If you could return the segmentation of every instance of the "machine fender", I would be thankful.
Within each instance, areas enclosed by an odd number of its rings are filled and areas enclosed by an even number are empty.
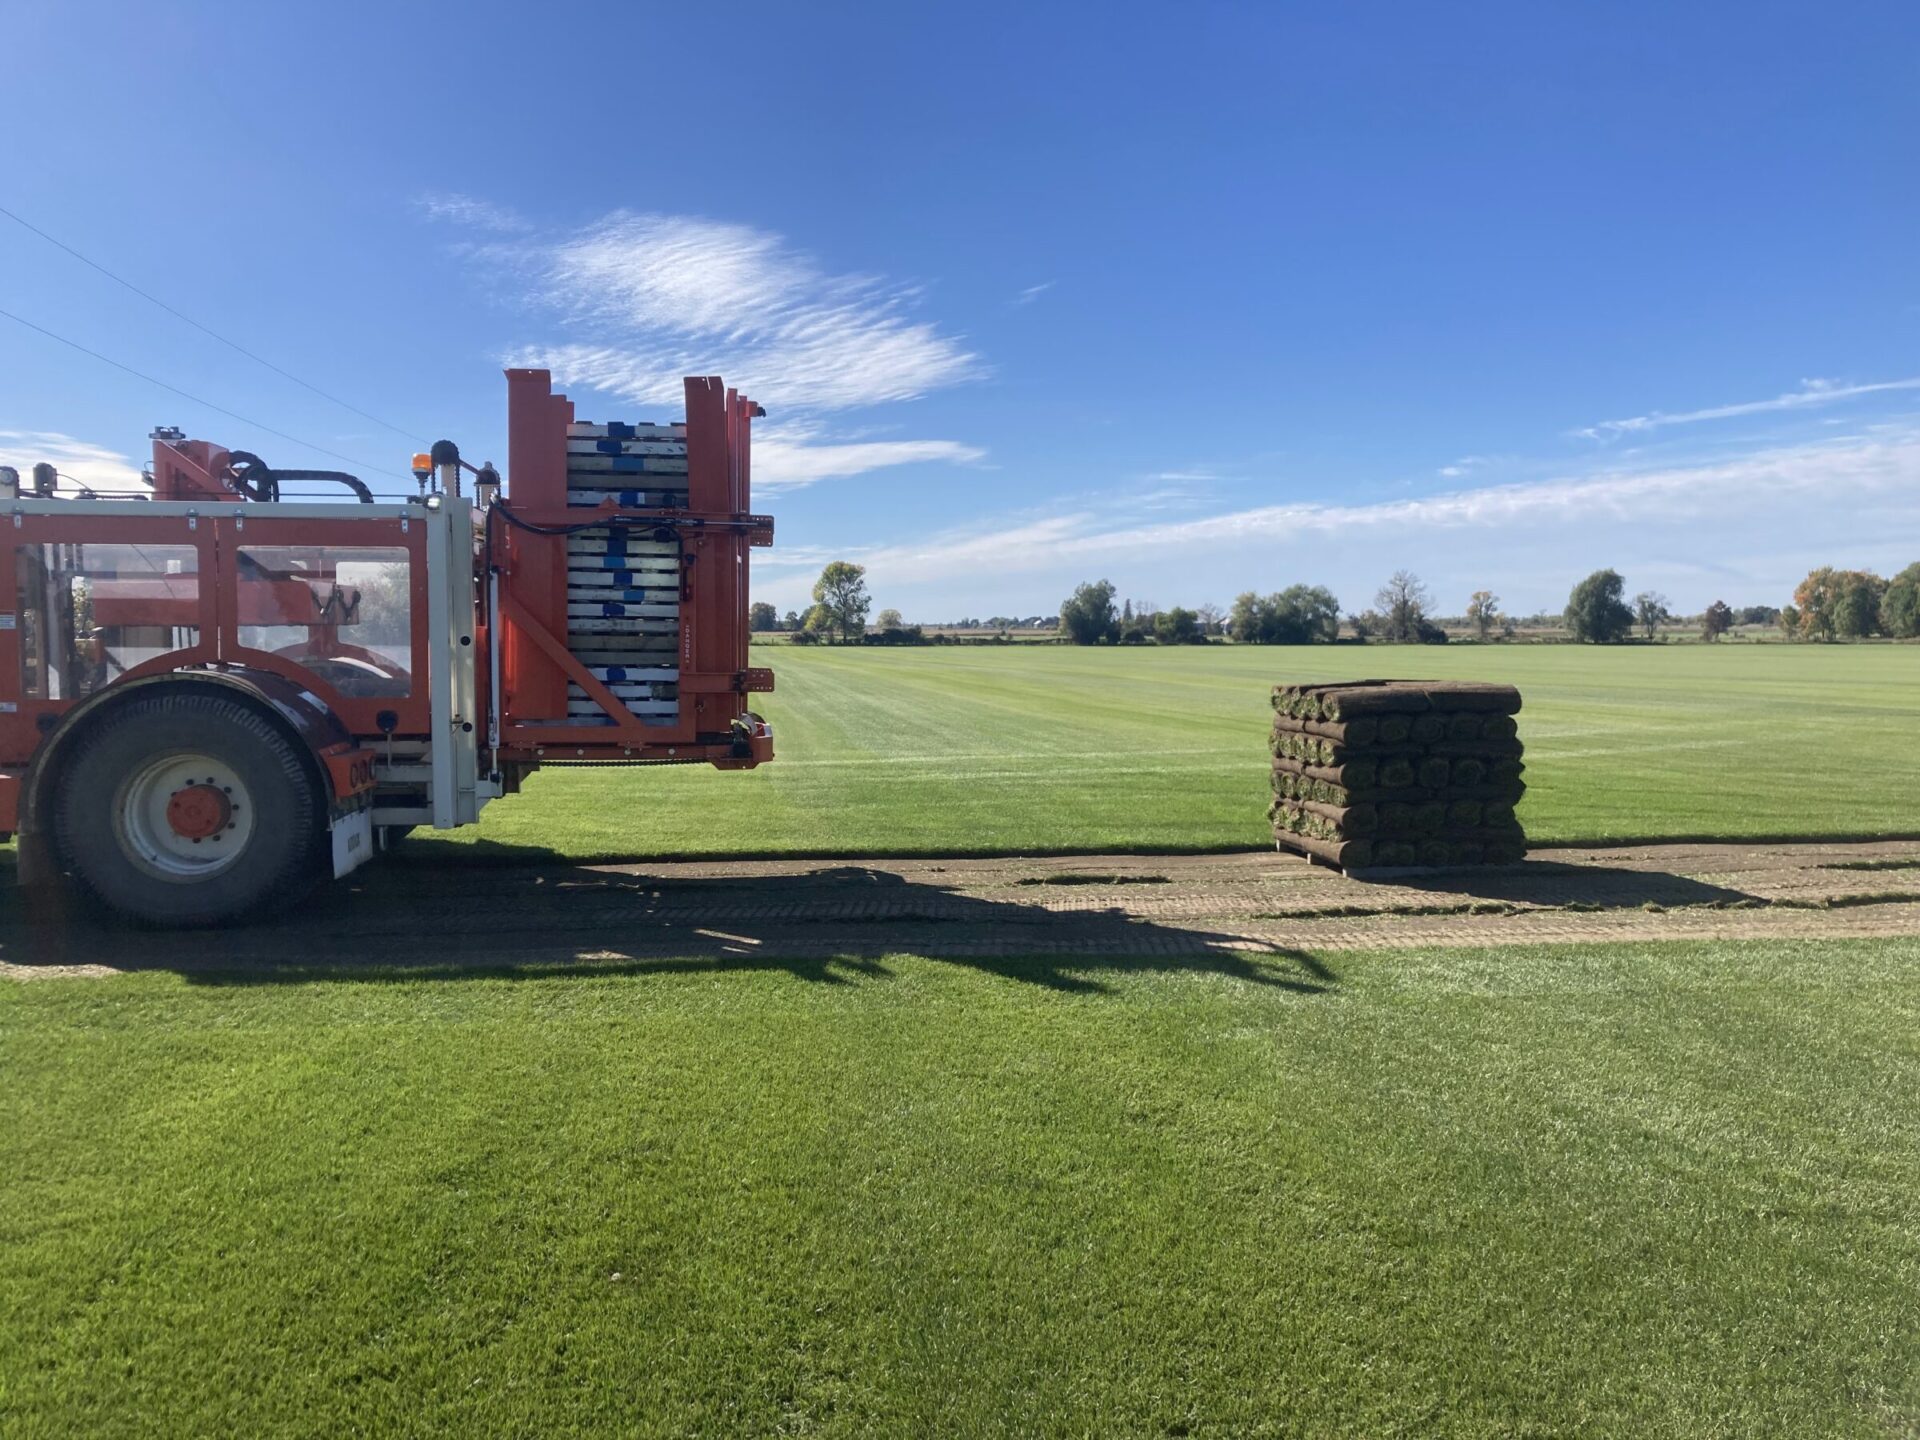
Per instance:
[[[117,683],[74,705],[44,738],[20,782],[17,807],[18,879],[24,885],[48,883],[58,878],[39,820],[50,797],[48,790],[75,738],[126,700],[163,690],[212,692],[242,696],[311,754],[314,778],[325,786],[332,810],[363,804],[373,785],[370,757],[362,764],[351,735],[319,698],[283,676],[249,669],[170,672]]]

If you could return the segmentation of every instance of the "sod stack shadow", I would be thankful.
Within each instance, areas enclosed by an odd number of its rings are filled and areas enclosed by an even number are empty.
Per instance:
[[[1467,682],[1375,681],[1275,687],[1271,818],[1278,846],[1351,870],[1385,867],[1442,867],[1513,863],[1524,857],[1527,842],[1514,810],[1524,791],[1522,748],[1515,719],[1522,698],[1512,686]]]

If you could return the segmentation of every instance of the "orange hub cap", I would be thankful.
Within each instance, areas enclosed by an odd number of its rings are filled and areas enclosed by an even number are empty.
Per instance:
[[[208,784],[193,784],[174,792],[168,801],[166,812],[168,823],[175,833],[186,839],[204,839],[218,833],[227,826],[231,818],[231,805],[223,790]]]

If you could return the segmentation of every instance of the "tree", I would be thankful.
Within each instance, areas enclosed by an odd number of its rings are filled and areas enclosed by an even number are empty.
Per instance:
[[[783,628],[787,631],[799,631],[802,623],[800,613],[794,610],[789,610],[781,623]]]
[[[1790,641],[1800,638],[1802,631],[1802,618],[1797,608],[1790,604],[1777,611],[1777,622],[1783,633],[1783,637]]]
[[[1666,597],[1658,592],[1646,591],[1634,596],[1633,605],[1635,617],[1643,632],[1644,638],[1650,641],[1656,637],[1660,625],[1671,617]]]
[[[1862,638],[1873,634],[1879,625],[1881,604],[1889,583],[1869,572],[1837,570],[1829,566],[1812,570],[1796,590],[1794,597],[1801,633],[1813,639]]]
[[[817,639],[820,635],[832,633],[835,623],[832,611],[823,603],[818,603],[809,608],[801,623],[800,631]]]
[[[772,604],[762,601],[751,603],[749,614],[749,629],[754,632],[769,632],[777,629],[779,624],[778,612]]]
[[[1183,644],[1205,639],[1199,627],[1199,617],[1195,612],[1177,606],[1155,614],[1153,627],[1156,639],[1165,644]]]
[[[1211,635],[1220,633],[1226,617],[1224,611],[1217,605],[1206,603],[1196,607],[1195,613],[1203,634]]]
[[[1781,611],[1776,607],[1764,605],[1741,607],[1734,612],[1734,624],[1744,626],[1751,625],[1770,626],[1778,624]]]
[[[1488,590],[1474,591],[1466,611],[1466,618],[1478,639],[1483,642],[1490,640],[1494,631],[1505,626],[1505,618],[1500,614],[1498,597]]]
[[[1849,571],[1842,574],[1837,621],[1839,635],[1848,638],[1865,638],[1877,632],[1882,601],[1889,582],[1870,572]]]
[[[1592,573],[1573,588],[1564,616],[1564,623],[1575,640],[1591,643],[1617,643],[1629,633],[1636,617],[1623,599],[1624,579],[1613,569],[1602,569]]]
[[[1060,628],[1074,644],[1087,645],[1118,639],[1119,627],[1114,605],[1115,588],[1110,581],[1104,580],[1080,584],[1060,608]]]
[[[904,630],[904,622],[900,611],[896,608],[889,607],[880,611],[876,619],[876,626],[881,632]]]
[[[1243,643],[1274,644],[1330,643],[1337,638],[1340,612],[1337,600],[1325,587],[1298,585],[1264,597],[1250,591],[1235,598],[1230,621],[1234,638]]]
[[[824,607],[830,623],[828,627],[837,632],[843,641],[864,632],[871,601],[866,588],[864,566],[837,560],[826,565],[811,592],[818,608]]]
[[[1426,615],[1432,602],[1429,593],[1416,574],[1400,569],[1377,593],[1375,603],[1381,617],[1380,633],[1389,643],[1419,643],[1429,639],[1434,628]]]
[[[1735,619],[1733,610],[1724,601],[1716,600],[1707,608],[1702,617],[1702,635],[1705,640],[1714,642],[1731,629]]]
[[[1880,612],[1880,629],[1885,635],[1903,639],[1920,637],[1920,561],[1899,572],[1888,584],[1882,598]]]

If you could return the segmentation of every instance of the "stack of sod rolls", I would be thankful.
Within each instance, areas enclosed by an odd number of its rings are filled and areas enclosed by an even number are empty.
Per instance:
[[[1515,717],[1522,699],[1512,686],[1467,682],[1361,681],[1275,687],[1271,818],[1278,846],[1347,869],[1513,864],[1524,856],[1527,842],[1514,810],[1524,791],[1522,753]]]

